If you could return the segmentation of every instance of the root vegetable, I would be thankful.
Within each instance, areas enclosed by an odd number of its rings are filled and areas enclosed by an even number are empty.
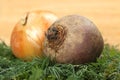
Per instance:
[[[10,42],[12,50],[14,55],[19,58],[25,60],[31,60],[35,57],[41,57],[43,52],[43,47],[42,45],[44,41],[44,37],[45,37],[44,35],[45,31],[49,28],[52,23],[57,20],[57,16],[53,13],[49,11],[32,11],[27,13],[26,12],[25,16],[23,16],[19,22],[18,20],[18,22],[15,26],[12,32],[11,36],[11,40]]]
[[[50,57],[52,59],[50,60],[55,60],[59,63],[65,63],[80,64],[87,63],[91,62],[96,61],[96,60],[100,55],[102,51],[104,46],[104,42],[102,36],[100,32],[95,25],[95,24],[86,18],[78,15],[68,15],[70,16],[66,16],[54,22],[49,28],[46,33],[45,42],[44,44],[45,48],[44,52],[46,56]]]

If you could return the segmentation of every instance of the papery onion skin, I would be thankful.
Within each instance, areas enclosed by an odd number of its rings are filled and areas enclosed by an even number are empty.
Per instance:
[[[95,25],[95,24],[86,18],[78,15],[68,15],[54,22],[47,31],[44,45],[46,47],[44,51],[45,54],[51,58],[51,60],[55,60],[59,63],[67,63],[78,64],[82,64],[96,61],[97,59],[100,55],[103,49],[104,45],[103,37],[102,36],[100,32]]]
[[[53,12],[42,10],[37,10],[39,11],[34,11],[28,12],[23,16],[22,17],[15,26],[12,32],[11,37],[10,43],[11,47],[12,50],[14,55],[18,58],[25,60],[31,60],[35,57],[42,57],[43,55],[43,47],[44,49],[43,45],[45,34],[44,36],[45,31],[49,28],[51,24],[57,20],[58,18]]]

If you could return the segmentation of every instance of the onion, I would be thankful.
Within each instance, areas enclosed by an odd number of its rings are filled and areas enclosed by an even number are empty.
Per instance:
[[[42,57],[43,53],[43,50],[44,46],[43,48],[44,37],[45,37],[44,35],[45,31],[49,28],[52,23],[57,20],[57,16],[53,13],[49,11],[33,11],[26,13],[21,19],[15,26],[12,32],[11,36],[11,40],[10,42],[13,53],[16,57],[24,60],[31,60],[35,57]]]

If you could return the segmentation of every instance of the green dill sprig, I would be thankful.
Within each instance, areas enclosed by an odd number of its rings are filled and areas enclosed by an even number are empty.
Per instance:
[[[46,57],[42,58],[37,58],[33,60],[30,62],[25,62],[17,58],[15,58],[11,50],[10,46],[8,46],[3,42],[1,42],[0,45],[0,80],[119,80],[120,78],[120,51],[114,46],[109,46],[107,43],[105,46],[102,55],[98,58],[97,62],[96,62],[85,64],[74,65],[70,64],[59,64],[50,60],[50,59]]]

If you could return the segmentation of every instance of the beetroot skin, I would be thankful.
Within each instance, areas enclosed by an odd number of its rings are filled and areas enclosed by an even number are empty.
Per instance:
[[[51,60],[56,60],[56,62],[61,63],[65,63],[80,64],[92,62],[96,61],[96,60],[100,55],[102,51],[104,46],[104,42],[102,36],[100,32],[95,25],[91,21],[84,17],[77,15],[69,15],[60,19],[53,23],[47,31],[45,35],[46,36],[45,39],[44,47],[45,47],[44,51],[45,55],[51,58]]]

